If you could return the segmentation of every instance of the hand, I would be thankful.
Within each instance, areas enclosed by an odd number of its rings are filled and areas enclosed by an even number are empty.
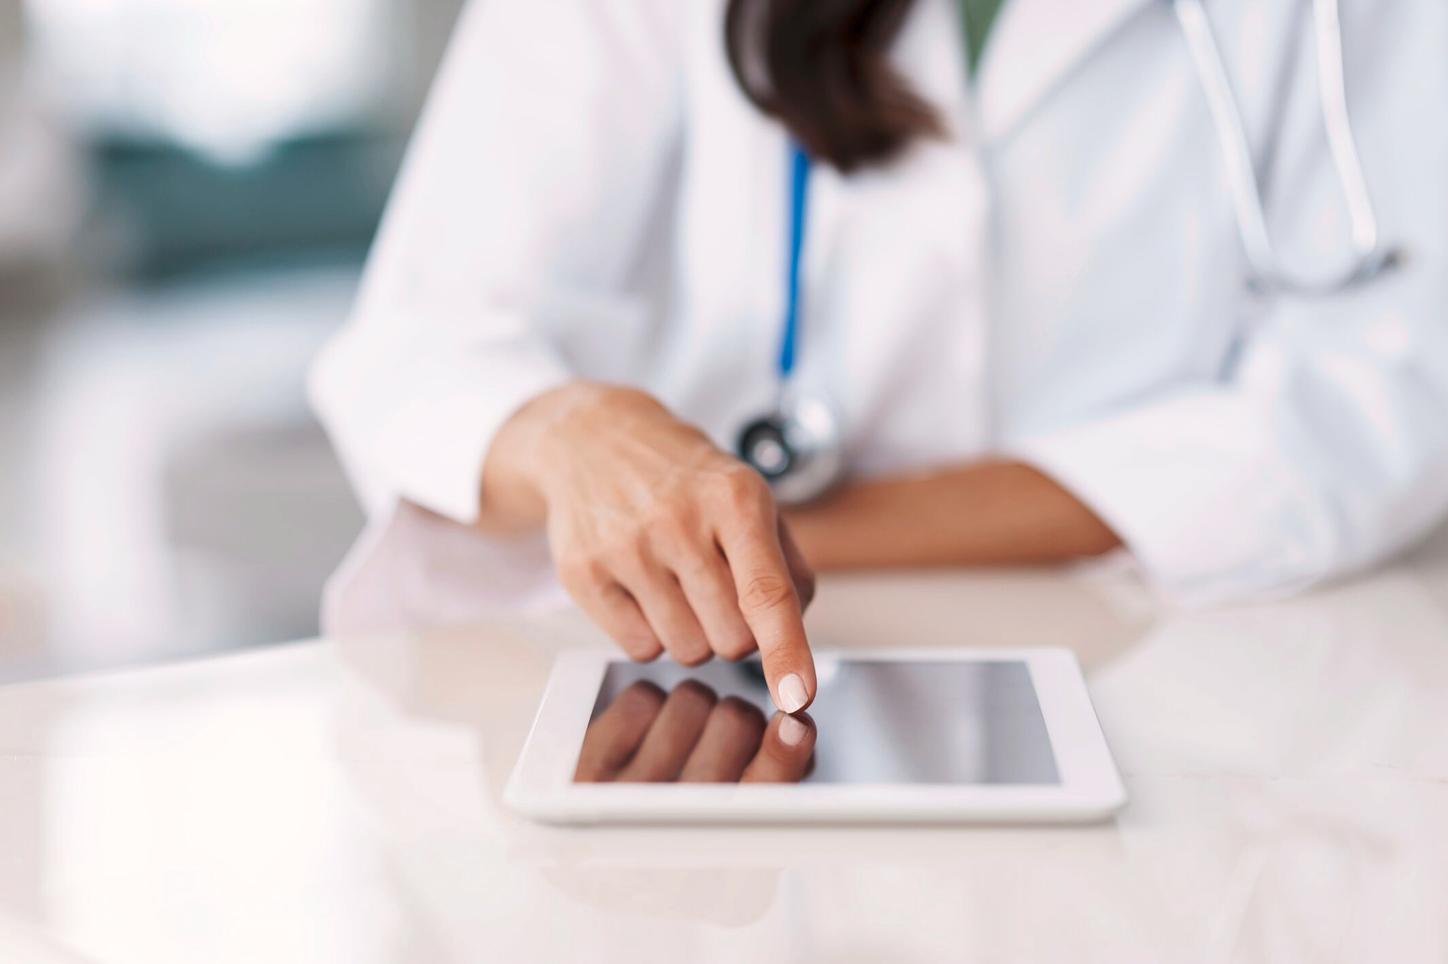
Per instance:
[[[492,444],[484,474],[485,503],[496,503],[494,512],[518,520],[542,515],[560,580],[581,608],[635,660],[648,661],[665,651],[688,667],[718,656],[737,661],[759,650],[775,705],[791,714],[805,708],[814,697],[817,679],[801,616],[814,591],[814,578],[782,522],[767,484],[753,469],[715,447],[699,430],[678,420],[653,398],[633,389],[575,383],[535,398],[506,424]]]
[[[628,686],[586,729],[575,777],[576,782],[631,782],[796,783],[803,779],[812,767],[816,730],[808,715],[790,716],[778,712],[767,722],[756,706],[733,696],[720,701],[710,687],[688,679],[666,696],[655,684],[641,681]]]

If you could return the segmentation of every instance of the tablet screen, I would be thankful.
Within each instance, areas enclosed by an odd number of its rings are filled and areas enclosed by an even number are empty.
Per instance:
[[[691,669],[667,662],[645,664],[611,661],[603,677],[574,775],[574,782],[793,782],[827,784],[1051,785],[1061,782],[1028,665],[1021,661],[895,661],[843,659],[820,663],[818,696],[806,714],[791,719],[775,712],[758,662],[729,663],[718,661]]]

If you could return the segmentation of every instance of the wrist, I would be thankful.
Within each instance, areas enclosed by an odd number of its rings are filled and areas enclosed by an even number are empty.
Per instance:
[[[516,529],[537,525],[546,518],[547,508],[545,486],[550,470],[547,463],[558,447],[551,437],[569,412],[580,406],[592,386],[583,382],[570,382],[530,398],[514,412],[498,431],[488,449],[482,476],[482,526],[491,529]]]
[[[650,395],[634,388],[581,380],[568,383],[539,396],[520,411],[522,452],[519,462],[526,482],[543,502],[548,502],[550,484],[565,477],[590,442],[629,422],[632,414],[644,406],[659,407]]]
[[[517,528],[537,525],[547,518],[551,487],[566,476],[588,440],[642,405],[657,406],[657,402],[643,392],[627,387],[577,380],[543,392],[524,403],[497,433],[490,447],[484,467],[482,488],[484,524],[488,527]]]

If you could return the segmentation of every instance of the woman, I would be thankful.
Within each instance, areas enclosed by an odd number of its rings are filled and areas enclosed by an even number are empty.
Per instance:
[[[1290,590],[1373,563],[1426,532],[1448,504],[1448,118],[1448,6],[1434,0],[1351,0],[1342,12],[1353,128],[1382,233],[1407,254],[1404,263],[1330,297],[1254,288],[1210,81],[1213,60],[1163,0],[989,2],[946,0],[487,0],[467,11],[398,185],[353,318],[317,363],[312,394],[368,507],[373,532],[338,579],[333,601],[395,595],[410,622],[463,620],[487,599],[528,597],[548,551],[562,586],[634,659],[738,657],[759,648],[777,705],[790,712],[809,703],[816,683],[799,611],[810,595],[810,569],[1055,562],[1126,548],[1152,582],[1181,599],[1219,599]],[[1310,41],[1328,4],[1219,0],[1208,23],[1256,164],[1272,241],[1296,271],[1342,262],[1350,227],[1317,96],[1321,50]],[[775,406],[796,205],[801,335],[790,387],[829,401],[843,433],[845,477],[823,499],[781,508],[761,476],[733,454],[740,429]]]

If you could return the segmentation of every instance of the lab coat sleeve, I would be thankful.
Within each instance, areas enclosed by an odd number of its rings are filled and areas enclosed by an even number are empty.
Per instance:
[[[310,373],[310,396],[372,518],[389,511],[401,498],[466,525],[481,511],[481,467],[494,433],[525,401],[571,377],[570,367],[541,317],[550,305],[623,295],[663,187],[679,131],[682,42],[678,0],[475,0],[465,9],[404,163],[350,320],[325,347]]]
[[[1116,530],[1151,579],[1180,601],[1209,603],[1292,590],[1372,564],[1426,534],[1448,507],[1448,117],[1440,98],[1448,86],[1448,9],[1441,4],[1380,4],[1350,37],[1348,68],[1354,119],[1385,240],[1402,246],[1409,261],[1393,275],[1346,294],[1323,299],[1278,299],[1246,330],[1235,360],[1217,381],[1167,386],[1146,398],[1031,437],[1009,440],[1008,448],[1063,483]],[[1303,95],[1274,170],[1273,227],[1285,257],[1300,268],[1341,260],[1347,229],[1314,98]]]

